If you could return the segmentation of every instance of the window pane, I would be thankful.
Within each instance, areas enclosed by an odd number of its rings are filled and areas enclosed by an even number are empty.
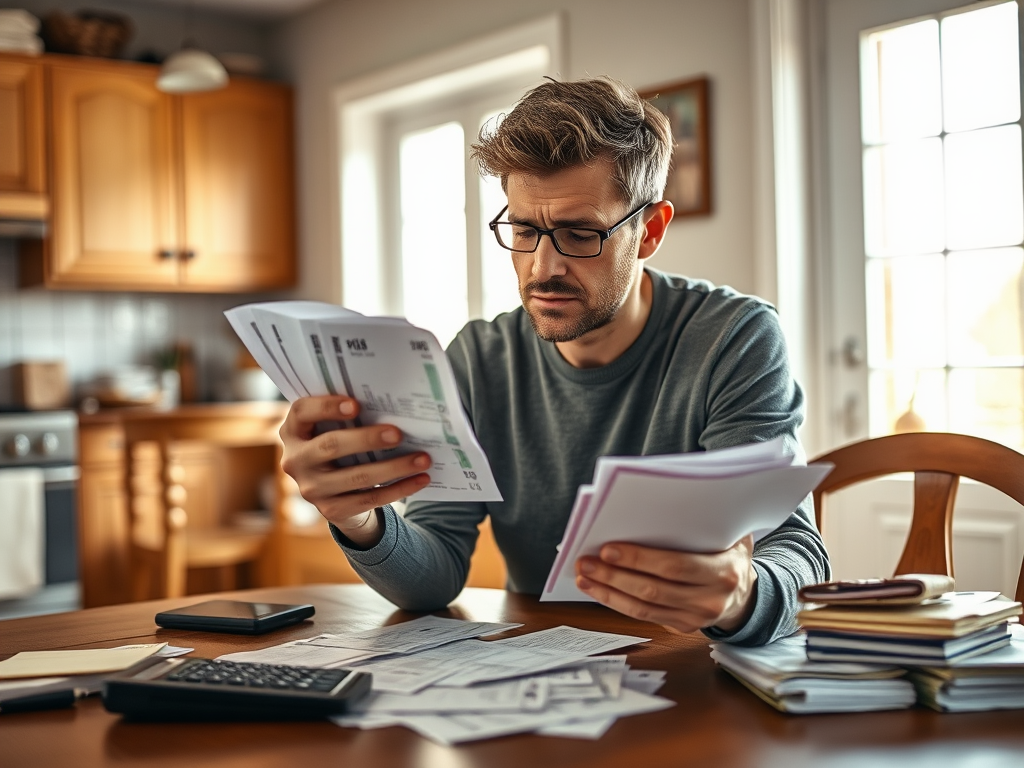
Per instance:
[[[1021,133],[1018,124],[960,134],[952,134],[945,138],[947,216],[947,240],[950,251],[1019,244],[1024,238],[1024,191],[1022,187]]]
[[[464,133],[460,123],[449,123],[422,131],[407,134],[401,138],[399,151],[402,228],[402,261],[404,312],[409,321],[433,332],[445,347],[468,320]]]
[[[1021,309],[1024,298],[1024,280],[1021,275],[1024,264],[1024,249],[1013,248],[976,252],[951,253],[948,258],[949,285],[957,287],[949,295],[949,319],[950,361],[952,365],[1024,365],[1024,314]]]
[[[934,138],[866,149],[864,159],[864,197],[866,250],[869,256],[881,256],[942,251],[944,247],[942,144],[940,139]]]
[[[945,280],[943,256],[939,254],[868,261],[867,267],[867,309],[869,365],[874,368],[894,366],[907,367],[941,367],[946,364],[945,341],[941,330],[944,326],[945,310]]]
[[[945,129],[948,133],[1016,121],[1020,115],[1017,3],[1011,2],[948,17],[942,21],[942,64]]]
[[[918,428],[930,431],[947,431],[945,371],[941,370],[902,370],[898,371],[872,371],[869,382],[870,434],[876,436],[890,434],[896,431],[897,422],[911,410],[919,417]]]
[[[972,434],[1005,444],[1019,450],[1024,446],[1024,370],[1017,368],[999,369],[956,369],[950,372],[949,380],[950,398],[954,405],[951,409],[950,426],[953,431]]]
[[[862,62],[863,104],[863,132],[866,143],[872,143],[937,135],[942,128],[939,47],[939,28],[936,20],[929,20],[869,35],[866,40]]]

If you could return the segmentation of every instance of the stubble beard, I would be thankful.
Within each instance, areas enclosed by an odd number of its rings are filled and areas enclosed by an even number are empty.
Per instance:
[[[610,323],[615,317],[625,300],[632,283],[634,258],[619,258],[610,280],[600,286],[593,298],[581,287],[566,283],[557,278],[541,282],[532,282],[520,287],[520,294],[523,306],[538,337],[545,341],[558,343],[573,341]],[[579,299],[579,312],[557,309],[530,310],[529,305],[529,295],[534,291],[551,294],[559,294]]]

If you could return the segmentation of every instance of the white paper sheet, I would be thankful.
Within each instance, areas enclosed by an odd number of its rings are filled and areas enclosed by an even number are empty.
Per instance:
[[[507,712],[532,712],[545,710],[548,700],[548,684],[544,679],[528,678],[491,683],[465,689],[441,688],[431,688],[412,694],[371,692],[368,696],[354,703],[351,708],[353,713],[386,714],[424,713],[433,714]]]
[[[585,630],[563,625],[557,627],[495,641],[493,643],[511,647],[538,649],[554,649],[588,656],[603,653],[644,642],[648,642],[651,638]]]
[[[438,501],[502,501],[488,463],[463,409],[454,376],[443,349],[432,334],[400,318],[368,317],[334,305],[315,302],[271,302],[245,305],[228,310],[225,315],[251,354],[289,400],[308,395],[347,394],[360,402],[359,419],[325,423],[324,429],[388,423],[401,429],[404,441],[393,449],[350,457],[351,464],[423,450],[431,455],[430,484],[410,497]]]
[[[322,668],[346,666],[385,653],[358,649],[313,646],[307,645],[298,640],[260,650],[229,653],[217,657],[218,660]]]
[[[516,623],[475,622],[427,615],[410,621],[357,633],[322,635],[298,642],[305,644],[326,647],[359,649],[370,650],[383,653],[413,653],[463,639],[487,636],[522,626]]]

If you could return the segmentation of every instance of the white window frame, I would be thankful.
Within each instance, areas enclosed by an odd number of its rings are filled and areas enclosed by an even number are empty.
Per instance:
[[[386,134],[387,122],[407,110],[491,91],[506,93],[517,89],[521,92],[542,82],[543,77],[559,78],[563,70],[563,23],[561,14],[553,14],[528,23],[341,84],[331,94],[334,133],[331,189],[336,198],[332,201],[334,250],[341,266],[340,282],[334,287],[330,299],[365,314],[400,314],[401,292],[393,286],[394,249],[388,249],[388,167]],[[480,297],[480,258],[477,244],[475,265],[471,257],[469,266],[470,296]],[[467,216],[472,216],[470,206],[479,206],[478,200],[467,202]]]

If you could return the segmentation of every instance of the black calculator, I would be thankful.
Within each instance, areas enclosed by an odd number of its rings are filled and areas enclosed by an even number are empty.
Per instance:
[[[370,690],[371,674],[343,669],[327,669],[213,660],[191,657],[158,661],[142,668],[137,667],[104,681],[102,695],[105,708],[130,720],[150,721],[305,720],[322,718],[347,712],[350,704]]]

